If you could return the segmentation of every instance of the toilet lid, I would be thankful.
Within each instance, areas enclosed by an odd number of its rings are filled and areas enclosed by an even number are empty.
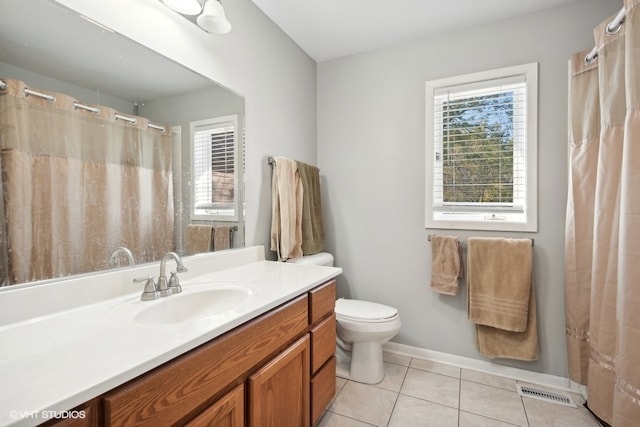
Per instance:
[[[396,308],[391,307],[381,304],[365,301],[340,298],[335,302],[335,311],[337,316],[348,319],[367,321],[373,321],[393,318],[398,312]]]

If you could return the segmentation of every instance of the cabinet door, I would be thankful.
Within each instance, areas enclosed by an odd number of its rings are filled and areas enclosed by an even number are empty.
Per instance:
[[[185,425],[185,427],[244,427],[244,386],[240,385],[212,405],[194,419]]]
[[[309,408],[310,379],[309,336],[305,335],[277,356],[249,378],[249,427],[299,427],[308,426],[310,421]]]

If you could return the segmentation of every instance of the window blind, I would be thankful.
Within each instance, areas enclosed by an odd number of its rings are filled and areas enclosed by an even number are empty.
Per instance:
[[[437,88],[434,92],[433,104],[434,110],[434,210],[471,211],[477,208],[490,206],[507,210],[523,210],[526,198],[526,122],[527,112],[525,76],[521,75],[466,84]]]
[[[235,137],[235,126],[233,122],[222,122],[195,127],[193,135],[193,167],[195,179],[194,197],[195,209],[200,213],[215,214],[214,210],[225,209],[233,209],[235,201],[236,176],[235,171],[236,156]]]

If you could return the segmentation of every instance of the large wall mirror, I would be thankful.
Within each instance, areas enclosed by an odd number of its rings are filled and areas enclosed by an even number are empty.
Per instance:
[[[0,290],[11,289],[14,284],[51,282],[64,277],[157,261],[168,250],[184,255],[244,246],[244,101],[243,97],[141,45],[75,13],[51,0],[0,0],[0,32],[0,192]]]

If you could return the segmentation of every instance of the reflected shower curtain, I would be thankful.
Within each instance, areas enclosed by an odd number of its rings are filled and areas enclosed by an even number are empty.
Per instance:
[[[56,97],[55,103],[24,92],[25,83],[6,79],[7,88],[0,91],[0,133],[1,189],[0,266],[5,285],[101,270],[112,267],[110,257],[116,248],[123,246],[131,250],[137,263],[155,260],[174,247],[173,214],[173,192],[171,168],[171,133],[148,128],[149,121],[136,116],[136,125],[115,118],[115,110],[100,105],[98,114],[74,106],[75,99],[62,94],[47,93]]]
[[[612,19],[608,19],[594,30],[598,55],[596,60],[590,63],[585,60],[589,50],[574,55],[570,62],[569,124],[570,128],[570,166],[565,248],[565,292],[566,332],[570,379],[587,386],[589,408],[604,421],[616,427],[637,426],[640,419],[640,74],[640,45],[639,0],[625,0],[626,16],[624,24],[618,31],[605,31]]]

